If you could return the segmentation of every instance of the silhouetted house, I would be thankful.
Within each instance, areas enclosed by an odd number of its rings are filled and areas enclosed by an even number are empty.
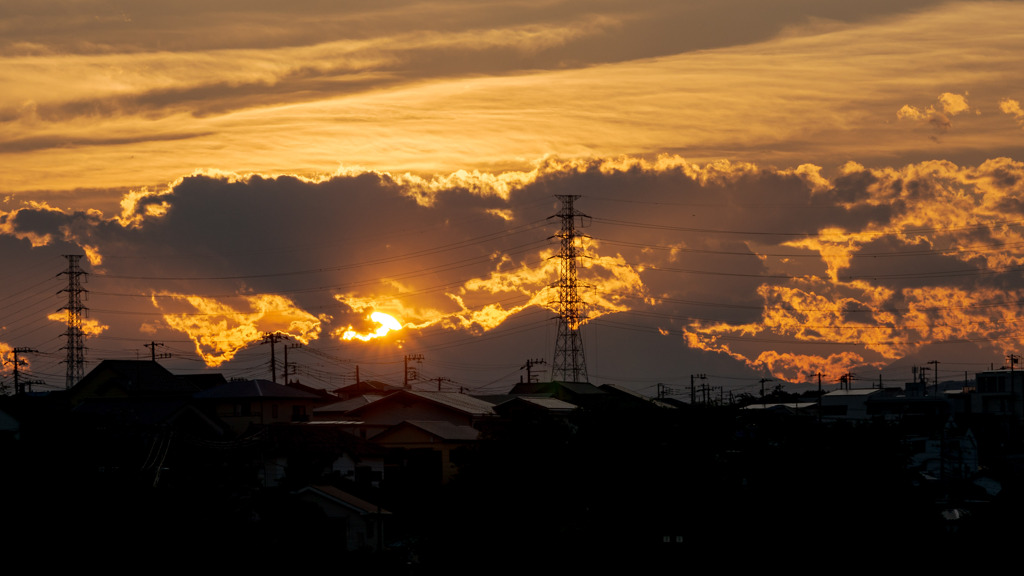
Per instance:
[[[898,389],[883,389],[867,398],[866,405],[868,418],[893,422],[899,422],[905,426],[917,426],[924,430],[938,429],[942,428],[952,412],[952,404],[944,395],[938,396],[933,393],[928,395],[908,395],[903,393]]]
[[[51,440],[63,444],[68,454],[66,465],[69,473],[101,479],[108,484],[118,480],[129,482],[142,481],[155,485],[160,483],[165,472],[171,465],[184,465],[182,459],[187,451],[181,443],[181,439],[217,440],[229,433],[222,423],[198,410],[192,402],[192,395],[206,387],[224,381],[221,375],[176,376],[154,361],[128,360],[104,360],[69,389],[58,395],[68,407],[59,424],[54,424],[54,435]]]
[[[0,408],[0,439],[7,440],[17,440],[20,432],[20,423],[17,418]]]
[[[802,402],[770,403],[751,403],[740,408],[741,414],[748,416],[756,415],[766,417],[792,417],[799,416],[812,417],[817,415],[818,411],[818,402]]]
[[[475,444],[480,436],[480,431],[472,426],[465,424],[456,424],[446,421],[406,420],[391,427],[373,437],[372,442],[388,450],[389,455],[388,462],[398,462],[407,467],[409,460],[415,460],[420,467],[419,476],[426,485],[446,484],[458,471],[458,450]]]
[[[272,424],[309,421],[315,408],[326,402],[322,396],[267,380],[256,379],[230,381],[214,388],[196,393],[193,398],[205,409],[227,424],[235,434],[242,434],[252,426],[263,426]]]
[[[359,422],[353,426],[360,437],[370,439],[393,426],[408,420],[433,421],[444,421],[452,424],[476,427],[478,423],[494,417],[493,404],[469,395],[453,392],[418,391],[403,389],[345,413],[345,420]]]
[[[560,417],[567,417],[579,408],[575,405],[549,396],[534,396],[523,395],[519,396],[512,396],[494,405],[493,411],[503,418],[526,419]]]
[[[362,381],[333,390],[333,395],[344,400],[359,396],[367,395],[372,396],[382,396],[404,389],[400,386],[395,386],[377,381]]]
[[[824,394],[821,398],[821,416],[824,421],[866,421],[870,418],[868,410],[868,400],[881,393],[881,389],[871,388],[865,389],[841,389]]]
[[[312,421],[346,421],[348,412],[385,397],[384,395],[364,394],[343,400],[332,402],[314,409]]]
[[[263,482],[265,486],[279,486],[285,481],[292,486],[323,482],[325,478],[332,478],[366,488],[378,486],[384,470],[385,450],[377,445],[354,436],[343,425],[332,422],[306,422],[267,427]]]
[[[598,388],[607,394],[601,401],[615,408],[631,408],[644,409],[653,408],[676,409],[675,405],[664,401],[658,398],[649,397],[628,388],[612,384],[604,384]]]
[[[158,363],[150,360],[103,360],[67,392],[67,399],[72,407],[89,400],[122,398],[127,399],[167,399],[171,398],[186,399],[203,390],[227,382],[220,374],[206,374],[195,376],[176,376]]]
[[[305,385],[298,382],[287,382],[286,386],[307,392],[322,397],[328,402],[334,402],[338,397],[329,391],[324,389]]]
[[[580,383],[552,381],[548,382],[521,382],[515,385],[509,393],[513,395],[548,396],[582,407],[586,407],[604,399],[607,392],[589,383]]]
[[[1024,372],[1017,370],[1000,369],[976,373],[974,389],[969,391],[965,403],[967,413],[973,416],[983,416],[990,420],[1002,420],[1008,425],[1014,425],[1024,422]]]
[[[322,511],[326,519],[326,523],[321,528],[327,531],[331,536],[330,540],[344,552],[371,551],[379,551],[383,549],[385,523],[392,513],[378,505],[360,498],[333,486],[325,485],[311,485],[298,490],[296,494],[301,500],[312,504]]]
[[[924,436],[907,438],[904,442],[910,448],[911,454],[908,463],[908,468],[917,472],[927,479],[948,481],[973,479],[979,470],[979,450],[977,441],[970,429],[960,434],[951,428],[947,428],[945,433],[931,437]]]

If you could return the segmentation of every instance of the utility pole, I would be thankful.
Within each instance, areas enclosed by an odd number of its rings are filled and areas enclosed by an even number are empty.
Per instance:
[[[288,359],[288,348],[297,348],[301,347],[301,344],[286,345],[283,347],[284,351],[284,363],[283,372],[284,384],[288,386],[289,382],[288,375],[294,373],[293,366],[290,365]]]
[[[437,390],[439,393],[442,389],[442,382],[451,382],[453,381],[448,378],[444,377],[438,377],[431,380],[437,380]]]
[[[696,401],[695,379],[699,378],[699,379],[703,380],[707,378],[705,374],[691,374],[691,405],[695,405]]]
[[[765,396],[764,384],[767,382],[771,382],[773,380],[765,378],[761,378],[760,380],[761,388],[761,394],[762,404],[763,408],[766,405]]]
[[[65,348],[66,352],[66,388],[70,389],[84,376],[84,334],[82,328],[82,321],[83,313],[87,313],[87,309],[82,305],[82,297],[88,292],[81,287],[81,278],[87,275],[79,266],[80,255],[64,255],[68,262],[68,268],[59,275],[68,275],[68,287],[60,292],[68,293],[68,304],[57,311],[66,311],[66,322],[67,330],[65,334],[67,341]]]
[[[405,365],[404,376],[404,382],[403,387],[406,389],[410,389],[409,382],[410,379],[416,380],[418,377],[415,367],[412,370],[410,375],[409,361],[412,360],[422,364],[423,354],[416,354],[414,355],[406,355],[404,358]]]
[[[822,378],[823,374],[819,372],[817,373],[818,387],[818,397],[817,402],[818,422],[820,423],[822,419]]]
[[[940,362],[936,360],[927,362],[934,366],[933,372],[934,376],[934,381],[935,389],[934,387],[936,397],[940,396],[939,395],[938,378],[938,365]]]
[[[919,376],[917,381],[921,386],[922,392],[924,396],[927,396],[927,379],[926,372],[930,370],[930,368],[926,366],[923,366],[918,369]]]
[[[1016,421],[1017,409],[1017,395],[1015,387],[1015,381],[1014,364],[1019,360],[1019,356],[1012,353],[1006,356],[1010,364],[1010,384],[1009,389],[1011,397],[1011,401],[1010,404],[1013,421]]]
[[[575,231],[576,218],[580,218],[581,224],[590,217],[574,209],[574,201],[580,196],[576,195],[557,195],[562,204],[560,212],[551,218],[558,217],[561,221],[561,229],[553,238],[560,238],[559,261],[559,279],[555,285],[558,297],[556,303],[557,317],[557,333],[551,380],[559,380],[565,382],[589,382],[580,328],[586,319],[584,304],[579,295],[579,285],[577,279],[577,259],[582,256],[576,240],[582,236]]]
[[[525,369],[527,372],[527,383],[534,383],[535,381],[532,372],[532,366],[539,364],[543,364],[546,362],[542,359],[528,359],[524,365],[520,369]]]
[[[158,358],[170,358],[172,355],[169,353],[162,353],[157,355],[155,351],[157,346],[164,346],[164,344],[152,341],[150,343],[144,344],[145,347],[150,348],[151,352],[151,359],[154,363]]]
[[[276,383],[276,369],[275,344],[283,339],[287,340],[289,338],[279,332],[273,333],[265,333],[263,343],[271,343],[271,356],[270,369],[273,383]]]
[[[19,377],[19,367],[22,361],[18,357],[19,354],[24,353],[38,353],[38,351],[30,348],[22,347],[17,347],[13,349],[13,365],[14,363],[13,374],[15,395],[20,395],[24,393],[24,384],[21,383]]]

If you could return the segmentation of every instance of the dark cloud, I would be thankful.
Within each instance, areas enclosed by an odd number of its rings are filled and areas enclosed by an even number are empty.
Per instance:
[[[956,210],[948,196],[967,192],[984,211],[1012,206],[995,198],[1013,192],[1023,168],[1016,162],[997,162],[969,169],[942,163],[867,172],[853,168],[827,185],[811,174],[743,166],[594,162],[542,167],[533,179],[499,193],[470,178],[443,184],[368,171],[314,181],[293,177],[192,175],[165,191],[140,195],[124,221],[91,213],[27,207],[4,219],[6,247],[23,263],[47,253],[50,269],[34,275],[57,277],[63,266],[59,256],[84,247],[103,258],[88,265],[91,316],[109,329],[89,341],[95,358],[134,354],[153,338],[176,343],[180,366],[200,367],[185,327],[217,320],[225,330],[251,322],[259,328],[299,320],[313,340],[295,355],[323,374],[351,374],[356,366],[393,378],[404,354],[424,354],[423,375],[449,378],[468,388],[512,384],[527,357],[551,358],[555,324],[549,302],[526,303],[554,279],[541,273],[557,250],[559,195],[575,194],[581,232],[592,240],[579,271],[580,285],[623,311],[599,314],[583,328],[592,379],[645,386],[657,383],[685,387],[690,373],[711,373],[738,389],[770,369],[795,375],[809,361],[861,361],[860,370],[879,370],[876,337],[930,339],[918,329],[929,321],[912,310],[927,310],[937,324],[957,326],[959,314],[979,318],[1018,312],[1020,287],[1012,267],[1021,259],[1018,242],[1007,242],[1006,226],[938,226],[935,222],[976,216]],[[411,326],[377,342],[342,341],[337,335],[347,328],[366,334],[376,327],[368,312],[385,310]],[[217,370],[259,372],[267,350],[250,335]],[[59,348],[59,321],[39,320],[53,350]],[[17,235],[54,238],[49,246],[33,248]],[[833,340],[841,340],[860,354],[837,356]],[[194,296],[220,308],[196,308],[184,298]],[[704,333],[706,350],[683,338]],[[162,314],[184,314],[174,329]],[[822,350],[811,356],[807,342],[821,342]],[[998,340],[985,329],[976,338]]]

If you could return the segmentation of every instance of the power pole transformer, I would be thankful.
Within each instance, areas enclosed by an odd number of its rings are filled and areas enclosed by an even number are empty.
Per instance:
[[[263,343],[270,343],[271,347],[271,356],[270,363],[271,379],[275,384],[277,381],[277,373],[276,362],[275,347],[276,343],[282,340],[287,340],[288,336],[279,332],[273,333],[265,333]]]
[[[406,355],[404,358],[404,375],[403,388],[410,389],[410,380],[418,380],[418,373],[414,366],[411,370],[408,363],[411,360],[421,364],[424,358],[422,354],[415,354],[413,355]]]
[[[80,255],[64,255],[68,262],[68,268],[60,274],[68,275],[68,287],[60,292],[68,293],[68,304],[57,311],[66,311],[66,322],[67,330],[65,334],[67,342],[65,347],[66,353],[66,388],[70,389],[84,376],[84,334],[82,328],[82,319],[87,310],[82,304],[83,296],[88,292],[81,287],[82,279],[86,274],[79,266]]]
[[[25,347],[15,347],[13,350],[13,375],[15,395],[20,395],[25,393],[25,384],[20,381],[20,374],[19,369],[22,362],[19,358],[19,354],[26,353],[38,353],[38,351],[34,349]]]
[[[586,318],[584,304],[580,298],[576,268],[581,249],[576,240],[582,236],[575,230],[575,223],[578,217],[582,225],[587,216],[573,208],[578,195],[557,195],[562,204],[560,212],[551,218],[558,217],[561,221],[561,230],[554,236],[560,240],[559,261],[559,279],[555,286],[557,291],[557,326],[556,345],[551,374],[552,380],[567,382],[589,382],[586,366],[582,338],[579,330]]]

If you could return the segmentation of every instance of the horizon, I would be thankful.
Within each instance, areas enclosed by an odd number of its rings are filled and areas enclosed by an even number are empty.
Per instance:
[[[793,392],[853,374],[855,383],[903,386],[924,366],[942,382],[1015,362],[1024,347],[1024,73],[1019,71],[1024,3],[1009,1],[806,2],[608,3],[392,3],[386,6],[326,6],[315,2],[117,7],[98,0],[65,4],[16,0],[0,19],[0,126],[0,249],[6,269],[0,289],[0,381],[11,383],[16,355],[20,375],[54,391],[65,387],[69,255],[80,255],[85,372],[102,360],[158,357],[170,371],[272,379],[269,363],[287,361],[302,384],[331,390],[360,378],[401,384],[411,371],[417,384],[486,395],[510,387],[525,377],[550,377],[556,345],[560,196],[576,196],[578,294],[587,318],[579,329],[590,383],[619,385],[651,397],[660,386],[685,392],[694,376],[731,393],[759,394],[763,379]]]

